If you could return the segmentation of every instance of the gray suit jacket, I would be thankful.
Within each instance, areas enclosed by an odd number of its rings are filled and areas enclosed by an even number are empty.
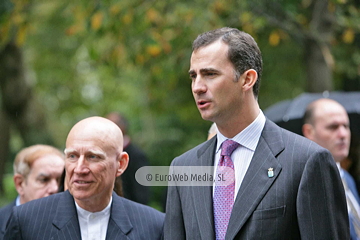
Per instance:
[[[5,233],[4,239],[11,240],[55,240],[59,239],[68,240],[80,240],[81,236],[76,207],[72,195],[68,191],[60,193],[26,203],[13,209],[13,213]],[[139,204],[118,196],[113,192],[113,199],[106,237],[107,240],[128,239],[161,239],[162,237],[164,214],[147,206]]]
[[[328,151],[309,140],[285,130],[267,120],[252,160],[238,192],[233,208],[227,232],[226,239],[330,239],[349,240],[349,227],[345,195],[339,173],[335,163],[331,155]],[[168,188],[168,193],[164,233],[165,240],[188,239],[199,239],[208,240],[215,239],[213,213],[212,186],[176,186]],[[213,166],[216,141],[216,137],[173,159],[172,166]],[[268,177],[268,168],[274,168],[274,177]]]

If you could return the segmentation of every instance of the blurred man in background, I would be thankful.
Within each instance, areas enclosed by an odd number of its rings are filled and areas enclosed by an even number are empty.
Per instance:
[[[138,169],[144,166],[148,166],[149,162],[144,152],[137,146],[131,142],[131,138],[128,134],[129,125],[127,119],[123,116],[116,112],[112,112],[107,115],[106,118],[114,122],[120,128],[123,133],[124,139],[124,151],[128,153],[129,157],[129,162],[127,170],[120,176],[116,179],[115,188],[116,193],[122,192],[125,198],[144,204],[149,204],[150,190],[148,186],[144,186],[138,183],[135,178],[135,174]]]
[[[11,214],[13,206],[18,206],[32,200],[48,196],[57,193],[59,189],[60,181],[64,168],[65,163],[64,160],[64,154],[54,147],[46,145],[34,145],[21,150],[16,156],[13,167],[14,169],[14,181],[15,187],[18,193],[18,197],[10,204],[0,209],[0,239],[3,239],[4,234],[7,221]]]
[[[340,166],[340,162],[347,158],[349,153],[351,133],[350,132],[348,115],[344,107],[334,100],[328,99],[319,99],[309,104],[304,115],[304,119],[303,132],[304,136],[317,143],[321,146],[328,149],[331,153],[339,169],[345,191],[349,216],[350,226],[350,231],[351,239],[355,240],[360,239],[360,207],[359,203],[360,201],[354,180],[351,175]]]

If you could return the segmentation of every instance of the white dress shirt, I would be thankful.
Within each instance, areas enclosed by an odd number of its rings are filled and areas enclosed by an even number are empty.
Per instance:
[[[20,196],[17,196],[15,204],[16,206],[20,206],[21,205],[20,200]]]
[[[85,210],[83,209],[75,202],[78,215],[79,224],[80,226],[81,236],[83,240],[105,240],[110,216],[110,212],[112,200],[112,196],[111,198],[108,205],[105,209],[101,210],[103,211],[93,213]]]
[[[235,187],[234,200],[235,200],[240,187],[251,161],[260,138],[263,129],[265,124],[266,119],[261,109],[260,112],[256,119],[242,131],[230,140],[233,140],[241,145],[232,153],[231,158],[234,162],[235,178]],[[224,141],[228,139],[219,132],[217,134],[217,145],[216,149],[214,167],[215,165],[214,176],[215,176],[218,163],[220,159],[221,146]],[[215,188],[213,186],[213,194]]]

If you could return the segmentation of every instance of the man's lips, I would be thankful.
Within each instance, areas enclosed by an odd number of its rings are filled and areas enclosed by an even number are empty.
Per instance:
[[[339,143],[339,142],[335,144],[335,149],[340,150],[349,150],[349,144],[345,143],[347,142],[343,142]]]
[[[345,141],[339,141],[338,143],[337,141],[335,145],[338,146],[345,147],[343,146],[348,146],[347,142]]]
[[[92,183],[92,181],[82,180],[74,180],[73,183],[77,185],[88,185],[88,184]]]
[[[201,109],[207,108],[210,104],[210,101],[206,100],[198,100],[197,103],[198,108]]]

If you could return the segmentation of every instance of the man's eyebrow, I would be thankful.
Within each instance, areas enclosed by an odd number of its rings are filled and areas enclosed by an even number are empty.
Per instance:
[[[89,154],[98,155],[102,157],[105,157],[106,155],[103,151],[95,150],[91,149],[87,151],[86,150],[86,154]],[[67,156],[67,154],[75,153],[78,152],[74,149],[65,149],[64,152]]]
[[[220,72],[220,71],[214,68],[202,68],[204,69],[200,69],[200,73],[205,74],[203,73],[212,72]],[[189,75],[194,74],[195,74],[195,71],[193,70],[189,70]]]
[[[195,74],[195,71],[193,70],[189,70],[188,73],[190,75]]]
[[[76,150],[74,149],[70,149],[72,148],[68,149],[66,148],[64,151],[65,155],[67,155],[67,154],[76,152]]]
[[[41,173],[36,177],[49,177],[52,175],[45,173]]]
[[[200,69],[201,74],[202,73],[211,72],[218,72],[220,71],[214,68],[202,68],[204,69]]]

